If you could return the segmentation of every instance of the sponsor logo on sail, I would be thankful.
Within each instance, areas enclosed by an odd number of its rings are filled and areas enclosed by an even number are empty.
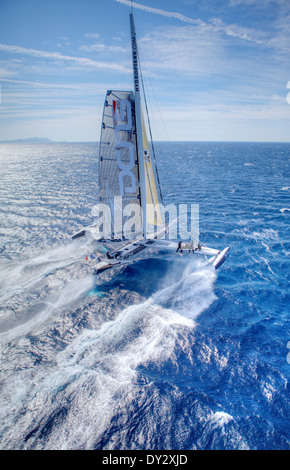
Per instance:
[[[133,129],[131,104],[129,100],[124,99],[117,101],[113,100],[113,109],[114,125],[116,144],[116,156],[118,168],[120,169],[119,179],[120,195],[123,196],[129,193],[136,193],[137,189],[136,180],[133,170],[135,163],[135,159],[133,143],[128,140],[126,141],[122,140],[122,132],[132,133]],[[124,158],[126,155],[126,163],[124,163]]]

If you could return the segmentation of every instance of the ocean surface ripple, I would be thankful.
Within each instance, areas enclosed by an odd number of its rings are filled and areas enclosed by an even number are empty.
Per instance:
[[[0,449],[169,449],[290,449],[289,416],[290,333],[289,328],[289,227],[290,205],[289,166],[290,144],[234,143],[174,143],[156,143],[159,172],[165,204],[174,203],[200,204],[200,240],[219,249],[231,246],[230,257],[218,272],[188,257],[146,259],[95,278],[86,259],[92,247],[85,239],[71,240],[71,234],[92,222],[91,211],[97,200],[97,144],[0,144],[1,173],[0,284],[1,309],[0,314]]]

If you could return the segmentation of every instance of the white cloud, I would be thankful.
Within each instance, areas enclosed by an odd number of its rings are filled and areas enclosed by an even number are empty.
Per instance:
[[[230,0],[229,5],[230,6],[249,5],[253,5],[258,7],[261,8],[267,7],[270,3],[276,3],[281,6],[283,7],[284,6],[289,5],[289,4],[288,0],[262,0],[264,1],[258,0]]]
[[[12,45],[0,44],[0,50],[11,54],[26,55],[42,59],[45,59],[55,61],[60,61],[69,63],[79,67],[84,67],[95,68],[103,70],[109,70],[123,72],[129,72],[123,65],[109,62],[98,61],[83,57],[76,57],[64,55],[58,52],[50,52],[16,46]]]
[[[163,75],[174,70],[177,73],[186,74],[190,73],[197,74],[214,71],[218,57],[222,55],[221,41],[216,41],[216,35],[206,27],[195,28],[191,26],[172,26],[167,28],[159,28],[147,34],[140,42],[140,48],[148,62],[147,68],[161,71]]]
[[[290,36],[289,18],[284,17],[282,22],[274,31],[261,31],[249,28],[244,28],[237,25],[226,25],[220,20],[211,20],[210,24],[160,27],[148,32],[140,42],[140,50],[144,57],[145,63],[143,68],[149,70],[151,75],[157,73],[163,78],[170,78],[174,71],[180,81],[183,77],[203,77],[214,80],[218,85],[228,88],[232,83],[250,84],[261,91],[273,86],[271,93],[275,93],[275,89],[288,79],[287,73],[289,69],[289,47]],[[227,35],[223,34],[227,27]],[[243,38],[243,43],[238,42]]]
[[[210,94],[204,96],[204,104],[196,104],[193,96],[188,96],[187,103],[177,104],[171,103],[162,107],[162,121],[159,110],[154,109],[151,119],[154,123],[153,130],[153,137],[157,140],[168,140],[169,135],[171,140],[233,140],[241,141],[245,140],[276,141],[289,141],[287,130],[289,123],[290,113],[286,106],[282,103],[275,103],[270,101],[254,105],[250,103],[240,103],[238,106],[233,103],[227,102],[227,96],[220,95],[218,100],[212,101]],[[161,131],[165,125],[167,136]]]
[[[86,52],[108,53],[127,53],[128,49],[124,48],[120,46],[112,46],[106,45],[102,43],[98,43],[94,44],[88,45],[83,45],[79,47],[79,50]]]
[[[72,90],[87,90],[91,91],[94,90],[98,90],[106,85],[99,82],[93,84],[89,83],[87,84],[83,82],[81,83],[68,83],[64,84],[56,83],[51,83],[36,81],[22,80],[7,78],[0,78],[1,82],[8,82],[17,85],[29,85],[35,88],[53,88],[63,90],[63,89]]]
[[[249,54],[249,51],[240,51],[238,55],[235,50],[231,48],[231,42],[220,32],[219,28],[207,26],[192,27],[188,25],[186,26],[173,26],[165,28],[158,28],[147,34],[140,42],[140,51],[144,57],[145,63],[143,69],[150,70],[150,74],[157,73],[163,77],[170,77],[173,71],[178,76],[179,74],[179,80],[185,76],[214,78],[215,81],[223,79],[228,83],[238,80],[258,80],[268,66],[270,57],[267,54],[267,61],[262,59],[259,54],[254,53],[255,47]],[[257,62],[261,63],[257,69]],[[252,43],[248,44],[252,49]]]
[[[94,39],[98,39],[100,36],[100,34],[98,33],[89,33],[85,34],[85,37]]]
[[[229,25],[225,24],[221,19],[217,18],[210,19],[210,23],[215,31],[220,31],[231,37],[237,38],[258,44],[263,44],[262,38],[264,39],[266,35],[265,33],[252,28],[248,28],[242,27],[237,24],[233,24]]]
[[[13,75],[17,74],[16,73],[9,69],[5,67],[0,67],[0,80],[3,79],[4,79],[9,77],[10,79]]]
[[[60,46],[67,45],[65,46],[70,46],[71,44],[68,37],[64,36],[61,36],[60,39],[62,42],[61,41]]]

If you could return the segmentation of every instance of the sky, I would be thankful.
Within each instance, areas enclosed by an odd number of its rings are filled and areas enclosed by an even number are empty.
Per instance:
[[[241,141],[290,142],[290,0],[141,0],[133,3],[139,50],[154,140],[169,141]],[[59,141],[99,141],[104,99],[107,89],[132,90],[132,74],[129,24],[130,0],[0,0],[0,141],[38,137]]]

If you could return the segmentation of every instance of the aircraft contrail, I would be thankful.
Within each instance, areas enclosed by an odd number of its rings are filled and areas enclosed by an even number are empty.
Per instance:
[[[167,17],[176,18],[184,22],[191,24],[203,24],[203,21],[199,19],[193,19],[176,12],[171,12],[146,6],[142,4],[134,2],[132,2],[129,0],[114,0],[125,5],[139,9],[140,9],[147,12],[156,14]]]

